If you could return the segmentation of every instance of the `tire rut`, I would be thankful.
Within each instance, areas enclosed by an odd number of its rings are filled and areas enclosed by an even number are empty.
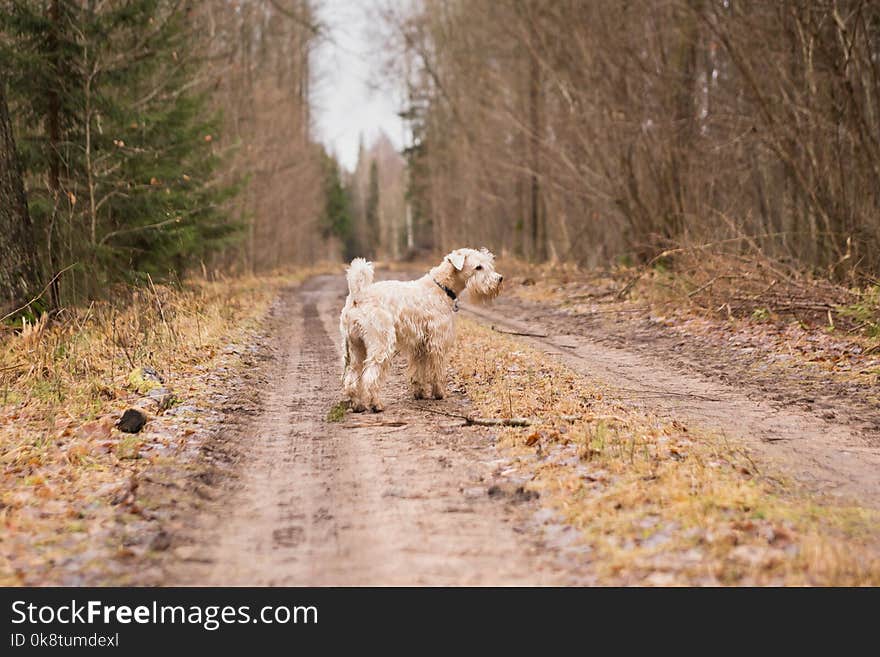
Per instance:
[[[376,415],[346,413],[343,422],[326,421],[327,412],[341,398],[336,328],[345,292],[343,277],[318,276],[287,298],[284,314],[288,319],[279,336],[283,356],[275,362],[276,371],[264,391],[262,410],[229,437],[239,454],[238,479],[222,484],[216,500],[203,512],[194,542],[198,546],[172,579],[178,582],[207,585],[515,585],[576,583],[588,578],[586,564],[546,544],[536,503],[490,498],[486,490],[495,484],[511,485],[505,478],[506,461],[493,449],[491,432],[440,421],[411,402],[399,366],[388,383],[386,412]],[[459,411],[468,401],[456,393],[436,407]]]
[[[856,427],[824,420],[811,413],[783,408],[771,403],[767,396],[747,385],[733,385],[709,379],[694,371],[674,366],[661,349],[654,357],[624,349],[605,346],[559,318],[551,325],[531,319],[528,306],[507,298],[500,309],[492,310],[470,306],[463,307],[469,315],[481,321],[526,334],[522,339],[559,358],[575,371],[609,388],[607,395],[628,404],[662,416],[688,420],[738,441],[747,448],[759,464],[769,465],[773,471],[795,480],[811,492],[835,495],[843,502],[880,509],[880,449]]]

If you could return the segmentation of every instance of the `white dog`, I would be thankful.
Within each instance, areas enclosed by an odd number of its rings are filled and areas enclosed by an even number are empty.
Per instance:
[[[408,372],[416,399],[423,399],[430,395],[440,400],[446,395],[446,356],[454,341],[453,313],[457,311],[458,297],[466,288],[472,299],[479,302],[491,299],[500,294],[503,277],[494,270],[494,257],[489,251],[464,248],[449,253],[439,265],[417,280],[373,282],[373,265],[362,258],[354,259],[347,271],[349,293],[340,318],[344,354],[343,385],[354,411],[361,412],[370,409],[375,412],[383,411],[379,393],[392,358],[397,351],[405,352],[409,362]]]

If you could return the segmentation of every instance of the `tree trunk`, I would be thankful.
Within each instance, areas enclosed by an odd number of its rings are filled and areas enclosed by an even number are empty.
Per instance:
[[[532,251],[531,260],[540,262],[546,259],[545,236],[542,225],[540,177],[541,173],[540,152],[541,125],[540,106],[541,83],[539,62],[535,53],[536,44],[533,45],[529,53],[529,112],[531,161],[530,194],[530,209],[529,214]]]
[[[50,275],[57,270],[58,258],[54,241],[61,199],[60,187],[61,169],[61,129],[60,125],[61,103],[59,92],[53,84],[47,88],[48,104],[48,112],[46,118],[46,125],[48,136],[48,145],[49,169],[48,174],[49,188],[53,201],[52,217],[47,228],[47,252]],[[49,7],[49,16],[51,27],[48,36],[48,44],[52,73],[56,78],[61,75],[61,67],[59,33],[61,21],[59,0],[52,0]],[[51,306],[56,307],[60,304],[60,287],[58,281],[53,279],[49,290]]]
[[[0,313],[4,315],[26,303],[37,283],[37,269],[34,251],[34,238],[21,171],[11,127],[5,92],[5,80],[0,77],[0,252],[3,256],[0,260]]]

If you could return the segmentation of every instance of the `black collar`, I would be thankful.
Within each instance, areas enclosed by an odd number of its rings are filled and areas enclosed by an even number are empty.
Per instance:
[[[457,297],[456,293],[448,287],[440,283],[433,279],[432,279],[439,288],[442,289],[451,300],[456,301]]]

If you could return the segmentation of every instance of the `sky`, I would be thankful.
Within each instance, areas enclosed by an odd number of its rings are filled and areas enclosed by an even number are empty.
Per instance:
[[[374,27],[377,19],[372,14],[378,0],[324,0],[319,3],[319,15],[329,35],[315,51],[313,61],[315,78],[312,91],[313,114],[317,136],[350,172],[356,165],[359,140],[362,134],[366,146],[370,145],[381,131],[385,132],[396,147],[401,148],[403,142],[404,126],[397,114],[400,106],[395,93],[385,85],[375,88],[381,81],[381,46]]]

